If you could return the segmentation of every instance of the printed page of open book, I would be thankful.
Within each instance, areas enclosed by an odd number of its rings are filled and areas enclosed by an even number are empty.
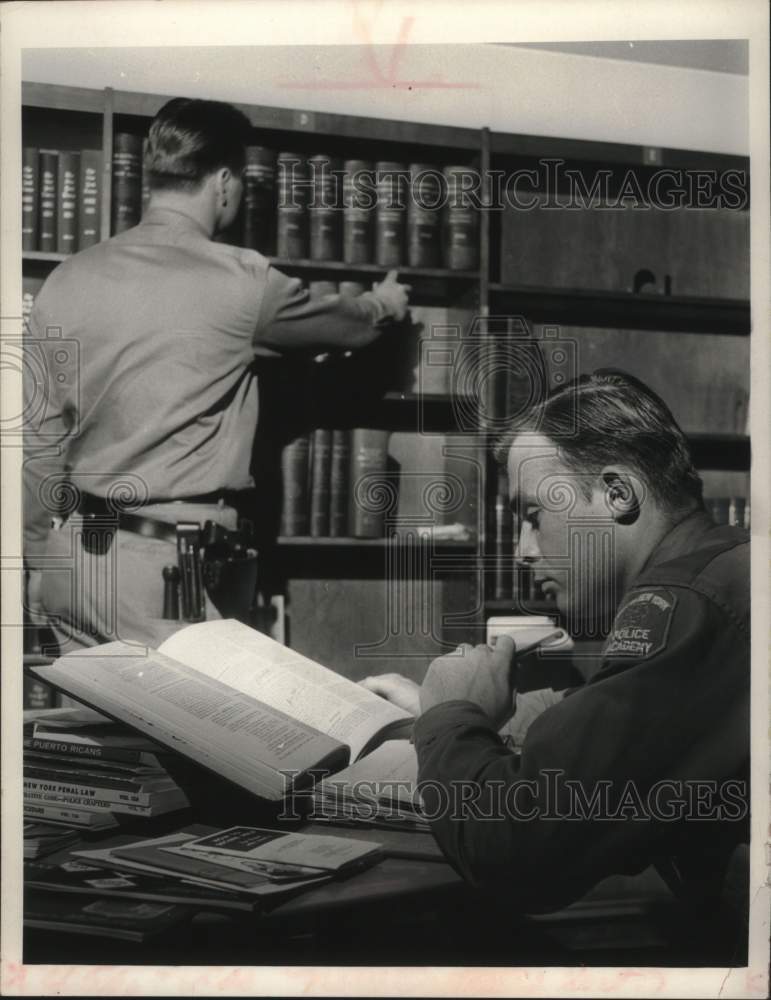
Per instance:
[[[364,783],[368,792],[375,794],[378,799],[405,803],[411,805],[419,802],[418,785],[418,764],[415,746],[407,739],[387,740],[373,751],[321,783],[322,790],[333,791],[337,789],[344,793],[351,793],[359,783]]]
[[[117,641],[70,654],[47,666],[36,668],[37,675],[88,704],[97,704],[105,713],[185,755],[257,795],[278,800],[287,792],[283,771],[308,770],[344,748],[341,742],[229,685],[157,650],[139,656],[136,648]]]
[[[173,635],[162,644],[160,651],[208,676],[219,680],[306,724],[314,727],[350,747],[352,759],[356,759],[371,738],[391,723],[410,718],[408,713],[342,676],[255,630],[233,620],[217,620],[189,626]]]

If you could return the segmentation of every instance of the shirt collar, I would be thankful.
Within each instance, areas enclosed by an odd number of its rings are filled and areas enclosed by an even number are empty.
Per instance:
[[[178,229],[193,232],[206,238],[211,239],[210,235],[201,223],[191,215],[179,210],[166,207],[156,207],[147,211],[141,222],[142,225],[159,225],[168,226]]]

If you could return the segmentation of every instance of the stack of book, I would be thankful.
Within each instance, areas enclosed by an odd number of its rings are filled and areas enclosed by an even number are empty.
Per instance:
[[[64,827],[55,824],[32,821],[25,821],[23,832],[24,841],[23,852],[24,859],[34,860],[65,848],[79,839],[79,834],[77,830]]]
[[[348,876],[378,863],[382,855],[379,843],[363,839],[239,826],[222,830],[201,825],[192,825],[170,834],[148,838],[120,835],[97,848],[71,848],[44,862],[25,863],[25,888],[37,898],[29,910],[32,920],[40,920],[40,911],[48,912],[47,920],[56,919],[57,912],[72,912],[71,896],[107,897],[126,906],[132,901],[217,911],[260,911],[337,877]],[[65,900],[59,909],[45,905],[47,899]],[[90,910],[99,913],[99,905]]]
[[[383,537],[389,497],[395,493],[394,476],[387,471],[389,431],[376,428],[334,429],[319,428],[308,434],[301,435],[284,448],[281,462],[283,500],[280,532],[284,536],[379,538]]]
[[[31,726],[24,739],[24,818],[88,829],[108,829],[118,824],[117,816],[151,818],[188,807],[188,798],[162,764],[163,749],[145,737],[112,722],[86,708],[69,708],[44,712]]]

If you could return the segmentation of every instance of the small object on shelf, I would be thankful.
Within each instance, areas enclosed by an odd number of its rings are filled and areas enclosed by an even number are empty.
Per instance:
[[[377,198],[375,232],[375,261],[381,267],[398,267],[404,262],[403,249],[405,229],[405,204],[401,194],[406,172],[404,163],[388,161],[377,161],[376,166],[376,188]]]
[[[372,225],[375,200],[373,183],[374,179],[372,162],[364,160],[346,160],[344,164],[343,191],[343,260],[350,264],[372,263]]]
[[[280,152],[277,158],[277,226],[276,253],[278,257],[290,260],[308,258],[308,207],[310,181],[307,161],[294,152]]]

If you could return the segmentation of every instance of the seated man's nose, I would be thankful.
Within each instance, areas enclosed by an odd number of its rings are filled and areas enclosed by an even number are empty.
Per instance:
[[[529,564],[537,560],[540,556],[540,552],[537,544],[532,526],[526,522],[522,526],[514,552],[515,560],[520,563]]]

